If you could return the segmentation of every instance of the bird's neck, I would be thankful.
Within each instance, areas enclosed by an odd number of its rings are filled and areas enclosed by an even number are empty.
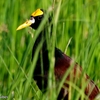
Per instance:
[[[45,29],[41,31],[34,44],[32,51],[32,60],[33,58],[33,57],[39,44],[42,42],[43,42],[43,43],[42,47],[40,51],[43,52],[45,52],[47,49],[46,36],[46,30]]]

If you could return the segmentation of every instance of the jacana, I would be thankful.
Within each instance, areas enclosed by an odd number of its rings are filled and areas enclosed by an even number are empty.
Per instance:
[[[34,73],[34,80],[36,80],[36,82],[39,88],[42,90],[43,88],[46,89],[48,82],[47,84],[48,80],[49,66],[48,52],[47,45],[48,45],[46,41],[46,28],[48,27],[44,27],[44,29],[42,30],[37,38],[33,47],[32,54],[32,59],[34,55],[37,47],[42,40],[44,39],[42,48],[41,49],[39,53],[38,61],[37,62]],[[83,74],[82,76],[82,67],[78,67],[80,66],[76,63],[75,62],[74,66],[67,77],[66,78],[65,82],[58,96],[57,100],[62,100],[63,97],[64,100],[68,100],[69,91],[68,90],[70,84],[66,83],[69,81],[73,80],[74,83],[74,80],[80,80],[80,78],[85,81],[87,82],[87,84],[84,90],[84,94],[88,97],[89,100],[94,100],[95,98],[99,93],[99,89],[92,80],[90,80],[89,76],[87,74]],[[66,72],[70,67],[73,61],[73,60],[62,52],[62,51],[55,47],[55,56],[54,54],[55,60],[54,73],[56,81],[58,82],[58,80],[60,81],[62,79]],[[41,9],[38,9],[34,12],[33,12],[29,20],[24,23],[25,24],[20,25],[17,29],[18,30],[22,29],[28,26],[32,27],[33,29],[37,30],[43,19],[45,15],[45,11]],[[43,68],[43,72],[41,75],[41,51],[42,53],[42,58]],[[47,21],[49,24],[51,20],[50,16]],[[80,82],[80,89],[82,86],[82,82]],[[52,33],[52,27],[51,29],[51,35]],[[44,84],[42,84],[42,81],[44,81]],[[66,87],[68,88],[63,88]]]

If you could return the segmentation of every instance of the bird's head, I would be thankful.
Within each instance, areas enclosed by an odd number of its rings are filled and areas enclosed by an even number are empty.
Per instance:
[[[24,23],[20,25],[17,29],[18,30],[20,30],[29,26],[33,28],[33,29],[37,29],[41,22],[44,16],[44,11],[41,9],[37,9],[36,11],[32,13],[30,19],[28,20]]]

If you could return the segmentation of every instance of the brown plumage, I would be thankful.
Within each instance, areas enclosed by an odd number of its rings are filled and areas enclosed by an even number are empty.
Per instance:
[[[43,39],[44,39],[43,46],[39,54],[38,60],[36,66],[34,73],[34,76],[33,76],[36,81],[38,86],[41,90],[45,91],[46,88],[48,83],[47,84],[48,80],[49,66],[48,52],[47,45],[48,45],[46,41],[46,37],[45,37],[47,33],[46,32],[46,26],[41,32],[34,44],[32,52],[32,57],[33,57],[35,52],[38,45],[42,40]],[[69,81],[76,82],[80,80],[80,83],[79,88],[83,87],[82,86],[82,81],[86,81],[87,83],[87,84],[84,90],[85,96],[86,94],[89,99],[90,100],[94,100],[94,99],[99,93],[99,89],[89,77],[87,74],[83,74],[82,71],[82,67],[79,67],[79,66],[76,62],[73,67],[72,68],[72,69],[66,78],[65,82],[64,83],[64,87],[62,87],[57,99],[60,100],[63,98],[64,100],[68,100],[69,96],[69,88],[70,84],[68,83]],[[54,58],[55,56],[55,61],[54,72],[56,81],[61,81],[66,72],[72,64],[73,60],[58,49],[56,47],[55,49],[55,53]],[[45,13],[42,9],[40,9],[36,10],[31,16],[31,19],[26,22],[17,28],[17,30],[19,30],[25,27],[30,26],[34,29],[37,29],[41,22],[44,16],[44,12]],[[41,54],[42,56],[43,70],[43,74],[41,74]],[[50,21],[50,18],[47,20]],[[44,82],[44,84],[41,83]],[[67,88],[64,88],[65,87]]]
[[[83,78],[81,79],[87,82],[87,85],[85,89],[85,93],[89,98],[89,100],[94,100],[94,99],[99,93],[100,92],[99,89],[92,80],[90,80],[89,76],[86,74],[85,73],[82,77],[81,74],[82,76],[82,67],[80,67],[77,63],[75,64],[74,65],[74,66],[69,74],[66,79],[68,81],[72,81],[77,80],[77,81],[81,78]],[[57,57],[56,56],[57,61],[56,59],[55,66],[55,75],[57,78],[58,79],[62,79],[62,78],[65,73],[67,69],[68,71],[68,69],[71,65],[72,59],[63,53],[61,51],[61,55],[63,56]],[[67,91],[62,88],[61,93],[60,92],[61,96],[59,94],[59,99],[60,97],[65,96],[65,99],[66,100],[67,97],[68,99],[68,91],[66,95],[64,93],[64,91]],[[67,87],[69,87],[69,85],[63,84]],[[71,80],[70,78],[71,76]],[[62,95],[63,93],[64,95]],[[80,86],[81,88],[81,85]]]

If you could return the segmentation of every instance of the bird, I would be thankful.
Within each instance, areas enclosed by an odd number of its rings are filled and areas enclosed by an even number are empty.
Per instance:
[[[33,46],[32,53],[32,60],[35,53],[37,47],[42,40],[44,40],[43,43],[43,45],[40,51],[39,50],[39,55],[34,72],[33,77],[36,82],[39,89],[45,91],[48,83],[48,78],[49,68],[50,62],[48,58],[48,47],[47,49],[48,43],[46,41],[46,32],[47,26],[45,25],[41,31],[35,42]],[[75,62],[73,65],[73,67],[66,78],[65,77],[65,81],[61,89],[57,98],[57,100],[62,100],[62,97],[64,100],[68,100],[69,96],[69,92],[68,89],[70,84],[66,83],[69,81],[71,81],[71,79],[76,80],[76,81],[82,79],[87,82],[86,86],[84,90],[84,94],[88,97],[89,100],[94,100],[96,97],[100,92],[98,87],[90,78],[87,74],[83,74],[83,77],[82,74],[82,67],[78,65],[79,64]],[[54,69],[55,80],[58,82],[62,79],[69,68],[70,68],[73,61],[73,59],[68,56],[61,51],[61,50],[56,47],[55,46],[54,56],[55,60]],[[45,16],[46,11],[42,9],[38,8],[35,12],[34,11],[31,15],[30,19],[28,20],[24,23],[20,25],[17,29],[18,30],[20,30],[29,26],[30,27],[33,29],[37,30],[39,26],[42,22]],[[41,53],[42,55],[43,71],[42,75],[41,73]],[[49,16],[47,22],[50,23],[52,19],[51,16]],[[79,88],[83,87],[82,86],[82,83],[80,82]],[[52,28],[50,34],[52,35]],[[44,84],[42,83],[43,81],[44,83]],[[52,27],[52,25],[50,26]],[[65,87],[67,88],[64,88]]]

